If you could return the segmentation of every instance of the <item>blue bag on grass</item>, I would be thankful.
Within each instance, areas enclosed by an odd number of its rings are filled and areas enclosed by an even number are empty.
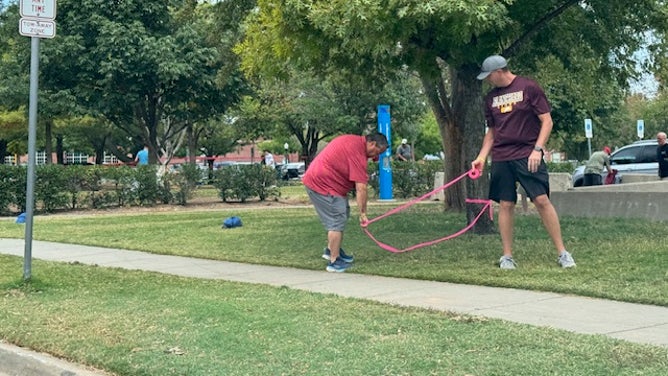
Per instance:
[[[223,223],[223,228],[231,228],[238,227],[242,226],[242,222],[240,218],[237,216],[233,216],[225,219]]]

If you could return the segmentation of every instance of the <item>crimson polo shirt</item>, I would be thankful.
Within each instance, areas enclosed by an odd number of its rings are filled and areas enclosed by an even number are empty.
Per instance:
[[[316,156],[309,166],[302,179],[305,186],[320,194],[346,197],[349,192],[355,188],[355,183],[368,183],[366,144],[366,137],[356,135],[343,135],[335,138]]]

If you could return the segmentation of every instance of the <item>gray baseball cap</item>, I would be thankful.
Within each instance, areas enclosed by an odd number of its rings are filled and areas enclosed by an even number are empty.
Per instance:
[[[499,69],[507,67],[507,62],[505,58],[499,55],[493,55],[486,58],[483,62],[481,72],[477,77],[478,80],[483,80],[492,72]]]

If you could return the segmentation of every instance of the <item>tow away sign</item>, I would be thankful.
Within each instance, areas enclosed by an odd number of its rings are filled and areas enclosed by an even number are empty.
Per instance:
[[[36,37],[41,38],[53,38],[56,33],[56,26],[54,21],[32,19],[24,18],[20,18],[19,33],[24,36]]]

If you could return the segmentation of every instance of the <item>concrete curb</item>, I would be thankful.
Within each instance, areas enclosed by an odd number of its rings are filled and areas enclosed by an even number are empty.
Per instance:
[[[70,363],[64,361],[49,355],[36,352],[0,341],[0,376],[98,376],[111,375],[101,371]]]

